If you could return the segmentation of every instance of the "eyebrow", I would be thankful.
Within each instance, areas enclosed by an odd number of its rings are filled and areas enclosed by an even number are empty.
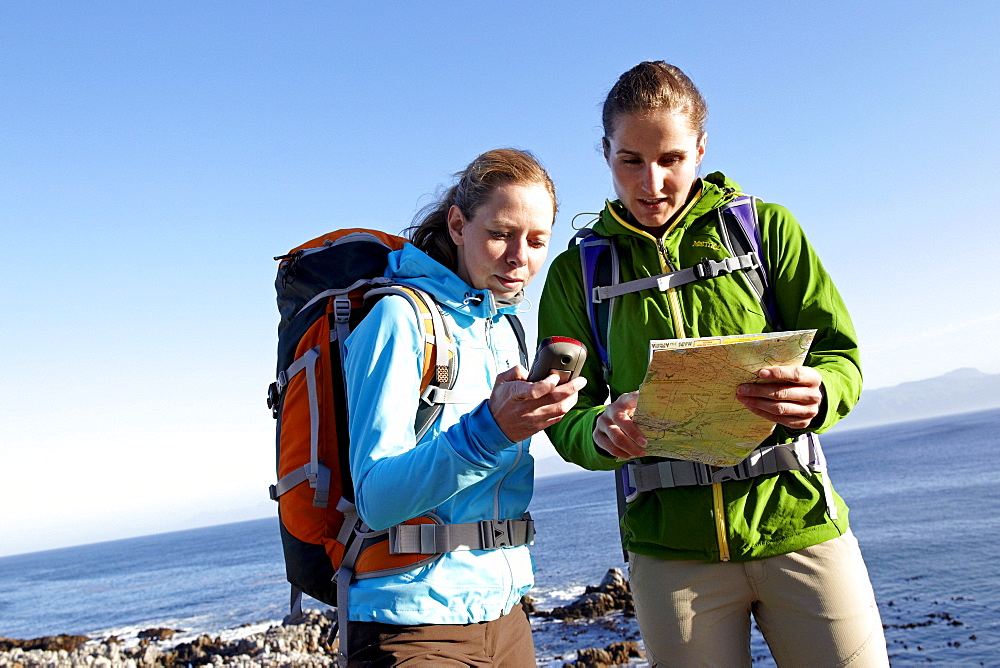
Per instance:
[[[687,155],[689,151],[687,149],[679,148],[673,148],[662,152],[660,155]],[[615,155],[620,156],[624,155],[638,157],[642,157],[639,152],[623,148],[616,151]]]
[[[490,223],[501,231],[507,231],[514,228],[518,228],[519,224],[508,218],[497,218]],[[540,232],[547,236],[551,236],[551,230],[545,230]]]

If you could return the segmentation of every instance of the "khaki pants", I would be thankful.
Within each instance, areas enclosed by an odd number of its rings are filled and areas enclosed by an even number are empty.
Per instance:
[[[650,666],[750,666],[750,614],[755,618],[779,667],[818,666],[884,667],[889,665],[881,621],[867,572],[855,537],[849,532],[843,536],[790,554],[742,563],[709,563],[665,560],[630,553],[629,573],[639,624]]]
[[[348,666],[381,668],[400,665],[413,666],[458,666],[532,668],[536,666],[530,623],[527,614],[519,603],[512,608],[511,612],[493,621],[459,625],[434,624],[405,626],[371,622],[348,622]]]

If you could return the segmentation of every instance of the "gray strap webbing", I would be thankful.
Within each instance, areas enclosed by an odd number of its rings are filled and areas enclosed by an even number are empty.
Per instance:
[[[304,311],[315,303],[330,297],[340,295],[346,295],[358,288],[367,285],[389,284],[393,279],[379,277],[369,279],[359,279],[349,286],[342,288],[334,288],[318,293],[299,309],[296,314],[300,313]]]
[[[496,549],[504,547],[513,547],[530,544],[534,536],[534,523],[526,513],[524,519],[487,520],[471,523],[443,525],[435,524],[401,524],[389,528],[390,554],[436,554],[461,550]]]
[[[685,284],[742,270],[756,269],[759,265],[758,257],[752,252],[747,254],[716,261],[706,259],[691,267],[673,272],[629,281],[607,286],[598,286],[593,288],[592,301],[597,303],[631,293],[654,288],[662,292]]]
[[[637,490],[627,498],[632,501],[638,493],[659,489],[693,485],[708,485],[733,480],[741,480],[782,471],[822,471],[825,486],[828,478],[825,474],[825,460],[816,435],[808,434],[800,436],[790,443],[755,449],[743,462],[731,467],[718,468],[697,462],[683,461],[664,461],[651,464],[626,464],[631,488]],[[832,490],[827,496],[827,503],[832,509],[832,516],[836,520],[836,512],[832,504]]]
[[[316,361],[320,358],[319,346],[307,350],[286,369],[278,375],[279,392],[283,393],[288,384],[294,376],[304,370],[306,374],[306,380],[310,421],[310,462],[282,477],[270,490],[271,499],[275,500],[288,491],[306,480],[314,490],[313,506],[324,508],[328,505],[330,474],[329,468],[319,462],[319,407],[316,371]]]
[[[827,470],[826,458],[820,445],[818,434],[810,433],[806,435],[810,442],[810,452],[811,454],[809,468],[821,472],[825,499],[830,517],[835,520],[838,519],[838,512],[836,506],[831,483]]]
[[[319,463],[319,423],[320,415],[315,363],[321,354],[314,348],[307,351],[304,356],[308,358],[306,365],[306,375],[309,401],[310,421],[310,462],[306,471],[310,486],[315,488],[313,506],[325,508],[328,502],[329,488],[329,469]],[[325,481],[321,478],[325,470]]]
[[[319,347],[314,347],[295,360],[288,368],[278,374],[277,379],[278,390],[280,394],[283,394],[291,379],[309,365],[315,365],[315,360],[319,355]]]
[[[296,622],[302,619],[303,615],[301,605],[303,592],[301,588],[296,585],[292,584],[290,592],[290,617],[293,622]]]
[[[349,613],[349,587],[354,575],[352,568],[343,565],[338,569],[335,579],[337,604],[336,609],[336,623],[340,637],[337,658],[337,665],[345,668],[348,664],[348,635]],[[356,553],[350,556],[352,566],[357,557]],[[347,563],[348,555],[345,554],[343,564]]]
[[[342,497],[338,503],[337,509],[345,516],[340,531],[337,537],[337,541],[343,545],[347,545],[351,535],[356,528],[359,517],[355,504]]]
[[[313,506],[323,508],[327,507],[329,498],[330,474],[330,469],[321,463],[314,465],[309,462],[279,479],[275,485],[270,486],[270,498],[276,501],[281,496],[300,484],[307,481],[314,490]]]
[[[334,322],[331,331],[331,342],[335,337],[339,348],[340,360],[346,359],[346,341],[350,333],[350,319],[351,305],[350,298],[346,295],[340,295],[333,298]]]
[[[272,500],[276,500],[281,496],[296,486],[308,480],[306,470],[306,466],[302,466],[279,479],[278,482],[270,487],[270,496]]]
[[[429,404],[477,404],[482,400],[482,396],[466,391],[459,391],[446,389],[433,385],[429,385],[421,395],[420,399]]]
[[[336,622],[340,638],[337,659],[337,666],[347,667],[349,608],[349,588],[354,579],[354,569],[359,555],[364,545],[364,540],[353,540],[344,544],[346,548],[341,560],[341,564],[335,575],[336,597]],[[357,515],[355,505],[342,498],[337,508],[345,514],[344,527],[350,526],[352,532],[358,526],[356,521]]]

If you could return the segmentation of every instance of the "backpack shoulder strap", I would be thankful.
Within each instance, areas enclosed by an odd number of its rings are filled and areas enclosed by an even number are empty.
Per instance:
[[[529,368],[529,361],[526,342],[525,332],[522,324],[519,318],[515,313],[504,314],[514,333],[518,343],[521,365],[527,369]]]
[[[605,298],[598,298],[596,291],[598,287],[605,286],[614,288],[620,284],[620,268],[617,250],[611,238],[601,236],[589,228],[583,228],[571,239],[570,248],[574,243],[580,247],[580,257],[585,300],[587,305],[586,311],[601,362],[605,381],[609,381],[610,369],[610,359],[608,351],[608,336],[616,295]],[[624,527],[621,522],[626,510],[626,471],[623,466],[615,472],[617,506],[619,523],[620,538],[624,541]],[[628,562],[628,552],[623,548],[623,560]]]
[[[762,251],[762,239],[756,205],[756,198],[746,195],[740,195],[724,206],[718,209],[720,235],[731,255],[738,256],[753,254],[757,259],[756,266],[745,273],[764,309],[770,323],[777,331],[785,328],[778,309],[769,278],[765,255]]]
[[[391,294],[402,296],[413,306],[424,337],[424,360],[420,386],[421,400],[417,406],[414,427],[417,441],[423,436],[443,409],[443,403],[449,403],[449,393],[454,386],[457,378],[458,355],[443,311],[431,295],[422,290],[409,285],[395,283],[390,285],[371,289],[365,296],[366,301]]]
[[[580,249],[581,270],[583,278],[584,296],[587,306],[586,311],[606,379],[610,368],[610,360],[608,350],[608,333],[615,302],[615,296],[605,299],[595,299],[595,288],[617,286],[620,281],[619,261],[616,247],[610,238],[599,235],[590,228],[583,228],[571,239],[570,246],[577,245]]]

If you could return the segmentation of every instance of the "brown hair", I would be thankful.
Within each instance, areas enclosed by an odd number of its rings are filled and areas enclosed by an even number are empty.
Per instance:
[[[703,133],[708,111],[706,103],[695,85],[682,70],[663,61],[644,61],[623,74],[609,92],[603,105],[602,120],[606,143],[614,131],[614,123],[618,116],[625,114],[646,113],[663,108],[685,114],[692,130],[699,136]]]
[[[463,170],[453,175],[459,180],[444,192],[438,200],[423,208],[416,216],[404,233],[415,246],[443,265],[453,270],[457,267],[457,251],[448,229],[447,216],[452,205],[458,206],[465,218],[470,220],[497,188],[506,185],[528,185],[539,184],[545,187],[552,199],[554,212],[557,208],[554,184],[545,170],[530,152],[511,148],[501,148],[488,151],[478,156]]]

